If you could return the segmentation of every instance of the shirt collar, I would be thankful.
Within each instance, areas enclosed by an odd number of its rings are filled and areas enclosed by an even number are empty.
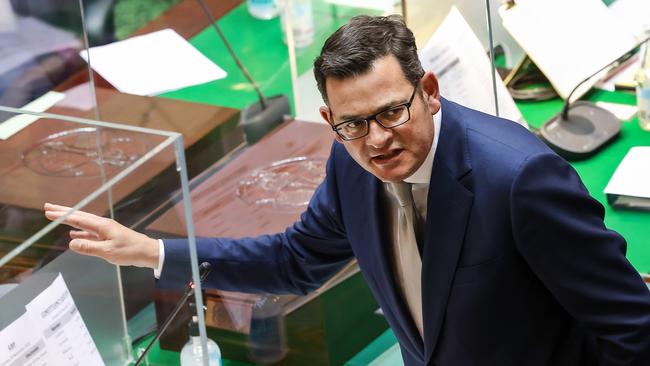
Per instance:
[[[429,184],[431,176],[433,162],[439,138],[440,134],[441,121],[442,115],[442,108],[440,108],[437,113],[433,115],[434,133],[434,138],[431,147],[427,156],[425,160],[419,168],[410,176],[403,180],[406,182],[418,184],[423,183]]]

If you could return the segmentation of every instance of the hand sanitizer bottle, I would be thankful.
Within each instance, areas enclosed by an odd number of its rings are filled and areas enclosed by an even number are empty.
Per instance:
[[[188,325],[189,327],[189,339],[182,349],[180,357],[181,359],[180,366],[203,366],[203,351],[199,332],[197,316],[193,316]],[[208,338],[207,341],[208,365],[211,366],[222,366],[221,353],[219,347],[212,339]]]

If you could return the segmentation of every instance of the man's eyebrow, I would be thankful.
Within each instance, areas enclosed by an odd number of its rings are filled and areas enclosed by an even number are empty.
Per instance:
[[[408,98],[407,100],[396,101],[392,101],[384,104],[375,109],[375,113],[372,114],[375,114],[381,112],[395,106],[404,104],[408,102]],[[345,121],[349,120],[360,119],[368,117],[369,115],[344,115],[340,117],[341,121]]]

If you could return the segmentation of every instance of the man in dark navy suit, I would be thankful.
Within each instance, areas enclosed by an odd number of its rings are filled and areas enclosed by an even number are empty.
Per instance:
[[[471,366],[536,365],[650,365],[650,293],[625,256],[626,244],[623,238],[603,225],[604,208],[590,196],[574,170],[522,126],[466,108],[440,97],[436,77],[420,66],[413,35],[399,17],[361,17],[354,18],[328,39],[315,63],[315,77],[326,105],[319,112],[332,127],[336,137],[327,166],[327,174],[299,221],[282,233],[255,238],[199,238],[197,246],[200,261],[210,261],[214,267],[205,285],[225,290],[302,294],[315,290],[354,257],[398,339],[405,365]],[[114,263],[157,268],[161,287],[176,284],[188,267],[187,240],[155,240],[127,229],[113,221],[84,213],[74,213],[65,222],[80,230],[72,232],[71,248],[81,253],[99,256]],[[60,217],[68,208],[46,204],[46,215],[52,219]]]

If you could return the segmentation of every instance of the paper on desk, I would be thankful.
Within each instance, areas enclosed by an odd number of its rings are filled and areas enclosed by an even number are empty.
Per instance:
[[[52,365],[51,356],[48,351],[41,333],[33,331],[33,326],[30,318],[25,312],[24,314],[0,331],[0,366],[11,366],[18,365],[41,366]]]
[[[32,328],[36,328],[42,335],[46,346],[50,354],[49,359],[58,361],[53,364],[68,365],[104,365],[97,348],[78,310],[61,274],[59,274],[50,286],[44,290],[30,302],[26,305],[27,313],[32,323]]]
[[[560,96],[565,99],[580,82],[598,70],[631,50],[637,43],[633,30],[629,25],[619,21],[601,0],[546,0],[542,1],[517,1],[516,5],[508,9],[505,5],[500,8],[500,13],[504,26],[531,58],[549,80]],[[585,93],[608,72],[605,70],[578,89],[571,100],[576,100]]]
[[[420,53],[420,59],[425,70],[432,70],[437,77],[442,96],[471,108],[490,114],[495,115],[495,110],[490,61],[481,43],[456,7],[452,7],[449,13],[424,47]],[[525,126],[527,125],[501,79],[497,76],[497,91],[500,116],[509,119],[516,121]]]
[[[619,165],[609,182],[604,191],[607,194],[619,195],[646,198],[650,198],[650,161],[650,146],[640,146],[631,148]]]
[[[110,83],[121,92],[145,96],[158,94],[227,77],[226,72],[207,58],[173,30],[169,29],[159,31],[140,36],[134,37],[107,45],[89,48],[91,67]],[[88,62],[88,53],[84,50],[79,54]]]
[[[634,32],[640,42],[645,37],[649,36],[646,32],[650,31],[650,1],[646,0],[616,0],[609,8],[615,17],[628,24],[634,28]]]

